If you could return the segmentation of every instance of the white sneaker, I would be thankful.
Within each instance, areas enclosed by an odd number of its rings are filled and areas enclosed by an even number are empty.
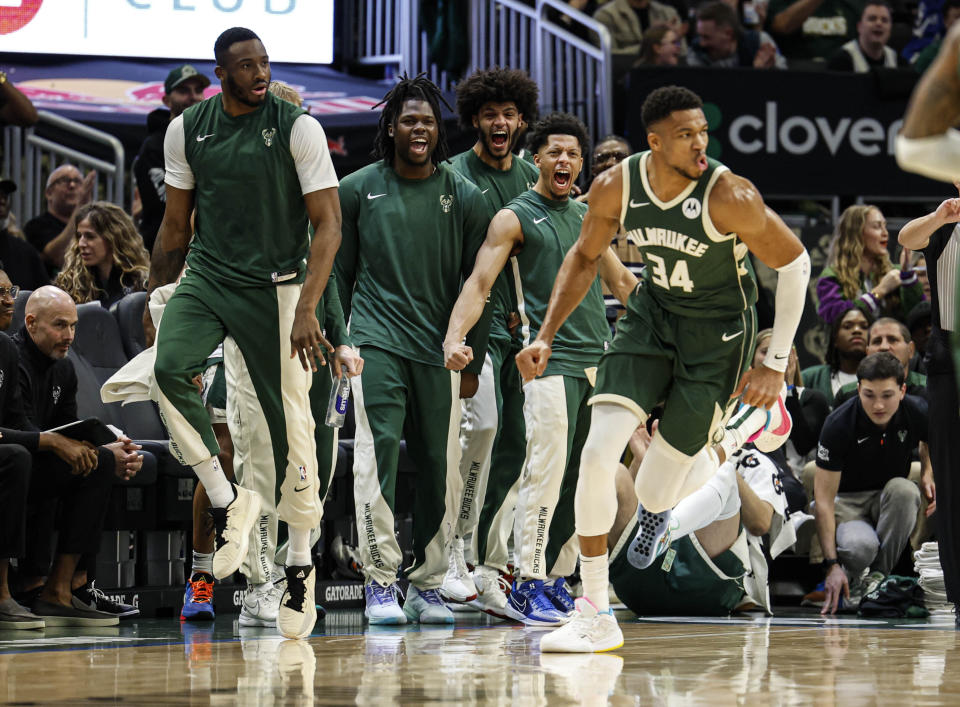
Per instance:
[[[576,603],[576,612],[573,619],[564,626],[545,635],[541,640],[540,652],[589,653],[613,650],[623,645],[623,635],[612,613],[599,613],[593,603],[584,598],[577,598]]]
[[[453,602],[462,603],[470,602],[477,598],[478,590],[468,569],[464,557],[464,543],[462,538],[457,537],[450,544],[449,551],[449,564],[448,569],[440,589],[440,593],[445,600]]]
[[[254,626],[265,626],[270,627],[275,626],[283,591],[283,582],[275,583],[271,581],[249,586],[242,603],[238,625],[247,627]]]
[[[470,602],[470,606],[493,616],[504,619],[508,618],[506,613],[507,595],[510,589],[510,582],[495,568],[482,565],[476,568],[473,576],[473,580],[477,589],[477,598]]]
[[[237,497],[225,508],[210,508],[209,512],[214,521],[216,536],[216,548],[213,560],[213,574],[216,579],[227,579],[239,569],[248,551],[250,531],[255,523],[260,511],[260,499],[258,494],[233,484]]]
[[[402,610],[406,617],[412,622],[417,622],[423,624],[454,624],[454,617],[452,613],[445,605],[437,589],[425,590],[418,588],[411,583]]]
[[[317,615],[315,597],[315,584],[316,572],[313,566],[294,566],[285,568],[286,580],[286,587],[280,603],[276,621],[277,627],[284,637],[297,639],[309,637],[317,621]]]

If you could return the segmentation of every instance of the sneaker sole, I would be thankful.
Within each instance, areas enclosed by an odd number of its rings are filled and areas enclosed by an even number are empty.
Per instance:
[[[47,623],[42,619],[16,620],[4,620],[0,620],[0,630],[41,630],[45,628]]]
[[[279,615],[276,624],[282,636],[289,639],[304,639],[311,635],[317,622],[317,617],[315,609],[309,612],[290,612],[293,616],[293,626],[287,625],[283,625]]]
[[[215,612],[208,612],[204,611],[188,616],[181,613],[180,618],[181,622],[204,621],[213,621],[215,618]]]
[[[519,622],[529,626],[548,627],[559,627],[565,624],[565,621],[557,621],[547,622],[533,619],[514,609],[508,604],[504,610],[505,614],[505,618]]]
[[[64,616],[44,616],[42,617],[46,627],[60,627],[64,626],[89,627],[104,627],[115,626],[119,624],[119,618],[115,617],[106,618],[102,619],[98,618],[72,617]]]
[[[217,567],[216,551],[213,559],[213,574],[215,579],[224,579],[228,578],[238,571],[248,553],[250,532],[253,527],[260,512],[260,499],[258,495],[249,492],[252,496],[251,501],[247,509],[247,513],[243,516],[242,521],[239,525],[243,528],[241,539],[237,544],[237,558],[232,565]]]
[[[668,531],[670,519],[670,512],[654,513],[641,508],[639,515],[639,533],[640,537],[633,540],[628,548],[627,557],[631,565],[639,569],[644,569],[653,564],[657,556],[656,552],[662,539]]]
[[[241,614],[239,620],[239,625],[246,627],[275,627],[277,624],[277,619],[270,620]]]
[[[365,616],[369,624],[374,625],[404,625],[408,623],[406,613],[401,616],[377,617],[371,617],[365,613]]]
[[[475,600],[479,595],[478,593],[474,593],[473,595],[463,598],[444,592],[442,588],[440,590],[440,595],[445,601],[457,604],[466,604]]]

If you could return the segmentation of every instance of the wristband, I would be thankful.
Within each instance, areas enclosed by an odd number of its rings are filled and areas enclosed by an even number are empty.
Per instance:
[[[840,563],[838,558],[826,558],[821,562],[821,566],[824,572],[828,572],[832,566],[841,564]]]

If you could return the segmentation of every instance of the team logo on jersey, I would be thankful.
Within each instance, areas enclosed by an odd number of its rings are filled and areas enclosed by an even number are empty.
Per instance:
[[[449,213],[451,208],[453,204],[453,195],[440,195],[440,203],[444,213]]]
[[[905,430],[902,430],[898,431],[898,437],[900,442],[904,444],[907,435],[907,431]]]
[[[533,188],[535,186],[535,182],[531,182],[527,181],[526,183],[526,187],[528,190]]]
[[[682,213],[689,219],[694,219],[700,216],[701,212],[701,201],[694,197],[690,197],[683,202],[682,207]]]
[[[277,128],[273,128],[269,129],[264,129],[261,133],[265,143],[266,147],[271,147],[273,143],[273,140],[277,132]]]
[[[52,390],[52,398],[55,406],[58,402],[61,394],[61,390],[60,386],[54,386]]]
[[[822,461],[830,461],[829,450],[821,444],[818,443],[818,447],[817,458]]]

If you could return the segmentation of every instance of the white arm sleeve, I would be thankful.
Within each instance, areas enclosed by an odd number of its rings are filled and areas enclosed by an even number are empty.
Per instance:
[[[955,182],[960,180],[960,133],[951,127],[945,134],[921,138],[907,138],[902,135],[897,135],[895,147],[896,159],[901,169],[945,182]]]
[[[318,120],[305,113],[296,119],[291,130],[290,148],[296,167],[303,194],[338,186],[338,181],[329,151],[325,133]]]
[[[182,114],[171,121],[167,129],[164,141],[165,183],[178,189],[190,190],[195,187],[195,177],[185,155],[185,136]]]
[[[777,269],[778,279],[775,300],[775,318],[767,354],[764,360],[764,365],[780,372],[786,371],[794,337],[802,316],[810,274],[810,259],[805,249],[794,261]]]

